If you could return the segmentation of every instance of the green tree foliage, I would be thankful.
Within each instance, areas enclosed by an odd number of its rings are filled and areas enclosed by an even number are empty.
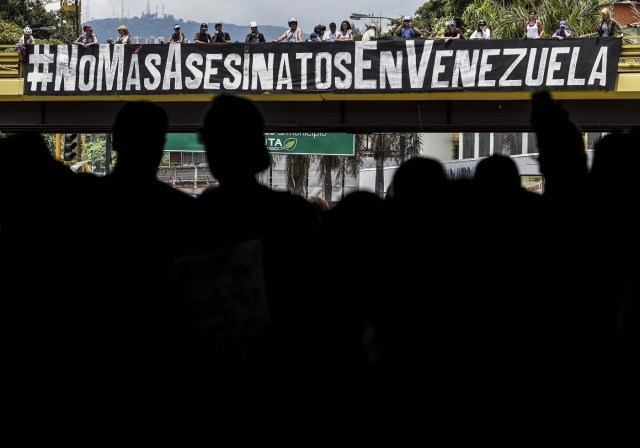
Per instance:
[[[425,37],[436,37],[441,36],[446,28],[446,23],[453,18],[458,18],[462,20],[462,28],[467,36],[471,33],[479,19],[486,20],[494,38],[509,39],[523,38],[525,21],[528,20],[528,10],[533,7],[537,12],[537,17],[545,25],[545,37],[549,37],[559,26],[561,20],[568,21],[576,36],[588,36],[594,34],[599,16],[599,12],[601,0],[573,0],[569,3],[565,0],[433,0],[420,6],[415,14],[415,22],[424,32]]]
[[[106,165],[106,139],[104,134],[94,134],[85,136],[85,147],[83,151],[83,159],[88,161],[93,171],[99,173],[104,173]],[[117,154],[112,150],[112,162],[110,168],[113,169],[115,165]]]
[[[48,26],[55,26],[56,30],[52,35],[46,32],[35,30],[34,35],[38,43],[49,44],[57,44],[71,41],[71,25],[63,20],[58,10],[51,11],[47,11],[45,5],[52,2],[43,0],[0,0],[0,45],[14,45],[22,35],[22,29],[27,26],[33,29]]]
[[[57,12],[53,11],[47,11],[45,7],[47,2],[40,0],[0,0],[0,19],[16,24],[21,28],[28,26],[32,28],[54,25],[57,20]]]

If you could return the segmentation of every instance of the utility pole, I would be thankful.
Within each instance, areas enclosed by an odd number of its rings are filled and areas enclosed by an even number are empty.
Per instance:
[[[109,175],[110,173],[111,157],[112,135],[111,133],[107,133],[106,135],[105,150],[105,175]]]
[[[60,9],[64,12],[66,20],[74,22],[74,27],[76,36],[80,36],[81,12],[82,11],[81,4],[81,0],[60,0]]]

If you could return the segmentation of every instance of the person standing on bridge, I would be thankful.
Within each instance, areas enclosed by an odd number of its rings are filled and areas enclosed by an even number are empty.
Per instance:
[[[413,26],[412,19],[410,16],[405,16],[401,24],[396,28],[395,32],[396,36],[398,36],[406,39],[420,37],[421,35],[421,31],[417,27]]]
[[[345,20],[341,22],[341,23],[340,29],[336,36],[336,42],[353,41],[353,31],[349,22]]]
[[[375,36],[376,30],[376,25],[370,22],[367,26],[367,31],[363,34],[362,39],[362,41],[372,41],[376,39],[376,34]]]
[[[544,33],[544,27],[541,21],[536,19],[536,10],[532,9],[528,11],[529,16],[529,20],[524,23],[525,30],[524,31],[524,39],[538,39],[543,37]]]
[[[253,21],[250,24],[250,30],[251,32],[246,36],[245,41],[246,42],[265,42],[265,39],[263,34],[258,31],[258,26],[257,22]]]
[[[186,43],[186,39],[184,33],[181,32],[181,28],[180,25],[176,24],[174,26],[174,33],[172,34],[168,40],[168,43]]]
[[[323,41],[328,42],[335,42],[337,34],[336,31],[337,26],[335,22],[331,22],[329,25],[329,32],[324,34],[323,37]]]
[[[569,38],[573,35],[573,31],[569,29],[567,21],[564,21],[564,20],[560,22],[560,28],[556,30],[552,36],[552,37],[561,41],[565,38]]]
[[[131,40],[131,36],[126,26],[124,25],[120,25],[117,29],[119,36],[115,42],[110,38],[106,41],[111,44],[128,44],[132,43]]]
[[[297,27],[298,23],[296,18],[291,18],[288,23],[289,27],[290,27],[287,31],[277,38],[272,41],[275,42],[280,42],[284,41],[289,42],[303,42],[302,30]]]
[[[619,23],[610,17],[610,10],[607,8],[603,8],[601,11],[601,20],[598,24],[597,32],[599,37],[611,37],[616,36],[616,29],[619,37],[623,35],[623,31]]]
[[[444,33],[442,37],[445,43],[446,43],[453,39],[464,39],[464,36],[461,30],[457,26],[456,20],[451,20],[449,23],[449,28]]]
[[[479,20],[478,22],[477,29],[470,35],[469,39],[490,39],[491,37],[490,30],[487,26],[485,20]]]
[[[98,45],[98,40],[97,36],[93,32],[93,28],[89,25],[85,25],[83,28],[84,34],[78,37],[78,38],[74,43],[85,48],[87,48],[94,45]]]
[[[231,39],[229,33],[225,32],[223,32],[222,27],[222,22],[221,24],[220,22],[215,24],[215,31],[216,31],[212,39],[212,43],[226,43],[231,42]]]
[[[212,38],[208,31],[208,24],[203,22],[200,26],[200,31],[196,33],[195,34],[194,39],[194,43],[199,44],[205,44],[210,43],[212,42]]]
[[[28,26],[23,29],[23,34],[18,43],[17,50],[19,57],[20,62],[19,65],[19,69],[20,75],[23,71],[23,64],[26,64],[28,57],[28,52],[27,47],[37,44],[32,35],[32,30]]]

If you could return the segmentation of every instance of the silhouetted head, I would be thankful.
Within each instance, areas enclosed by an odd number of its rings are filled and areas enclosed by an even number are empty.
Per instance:
[[[0,139],[0,202],[4,202],[5,197],[13,196],[18,200],[23,200],[24,196],[33,191],[48,191],[51,187],[51,183],[61,178],[71,175],[70,171],[63,165],[55,161],[51,155],[44,140],[40,134],[33,132],[15,134],[5,138]],[[33,177],[27,182],[24,181],[24,167],[28,167],[29,175]],[[20,191],[20,195],[14,195],[15,191]]]
[[[517,166],[511,158],[501,155],[495,154],[480,161],[477,166],[475,171],[474,182],[480,187],[493,192],[504,193],[511,193],[520,191],[521,185],[519,173]]]
[[[168,117],[164,110],[150,102],[141,101],[127,103],[118,113],[114,122],[113,135],[113,146],[118,155],[117,166],[119,170],[132,168],[141,169],[153,172],[154,176],[163,154],[166,134],[168,126]]]
[[[637,191],[638,187],[637,177],[635,172],[640,161],[640,147],[637,133],[614,133],[604,136],[595,146],[594,157],[590,174],[591,179],[598,191],[625,190],[626,194]]]
[[[556,185],[569,185],[573,188],[580,188],[581,182],[586,178],[587,170],[587,161],[583,136],[575,124],[570,120],[567,112],[560,104],[553,100],[548,92],[537,92],[532,95],[532,123],[538,142],[540,171],[545,177],[545,188],[548,193],[556,189]]]
[[[236,96],[222,95],[214,99],[210,108],[205,117],[203,128],[200,132],[205,145],[211,172],[222,185],[226,182],[243,182],[251,179],[256,180],[254,175],[268,168],[270,161],[264,138],[264,121],[262,115],[253,102]],[[232,132],[239,123],[242,129],[240,134]]]
[[[398,169],[393,178],[391,187],[392,193],[392,197],[399,199],[419,199],[426,195],[431,196],[435,194],[442,194],[443,190],[446,186],[447,181],[443,167],[437,160],[428,158],[418,157],[404,162]]]
[[[309,196],[308,201],[313,205],[314,209],[320,217],[330,209],[330,206],[328,202],[324,199],[318,196]]]

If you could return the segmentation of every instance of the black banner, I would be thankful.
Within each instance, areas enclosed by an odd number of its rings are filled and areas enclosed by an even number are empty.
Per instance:
[[[386,40],[366,42],[311,43],[238,43],[207,45],[186,44],[122,45],[102,45],[83,48],[76,45],[30,47],[24,91],[25,95],[99,95],[221,93],[313,93],[322,92],[345,93],[395,93],[461,91],[612,90],[615,85],[621,40],[615,38],[551,40],[472,40],[443,42],[439,40]]]

